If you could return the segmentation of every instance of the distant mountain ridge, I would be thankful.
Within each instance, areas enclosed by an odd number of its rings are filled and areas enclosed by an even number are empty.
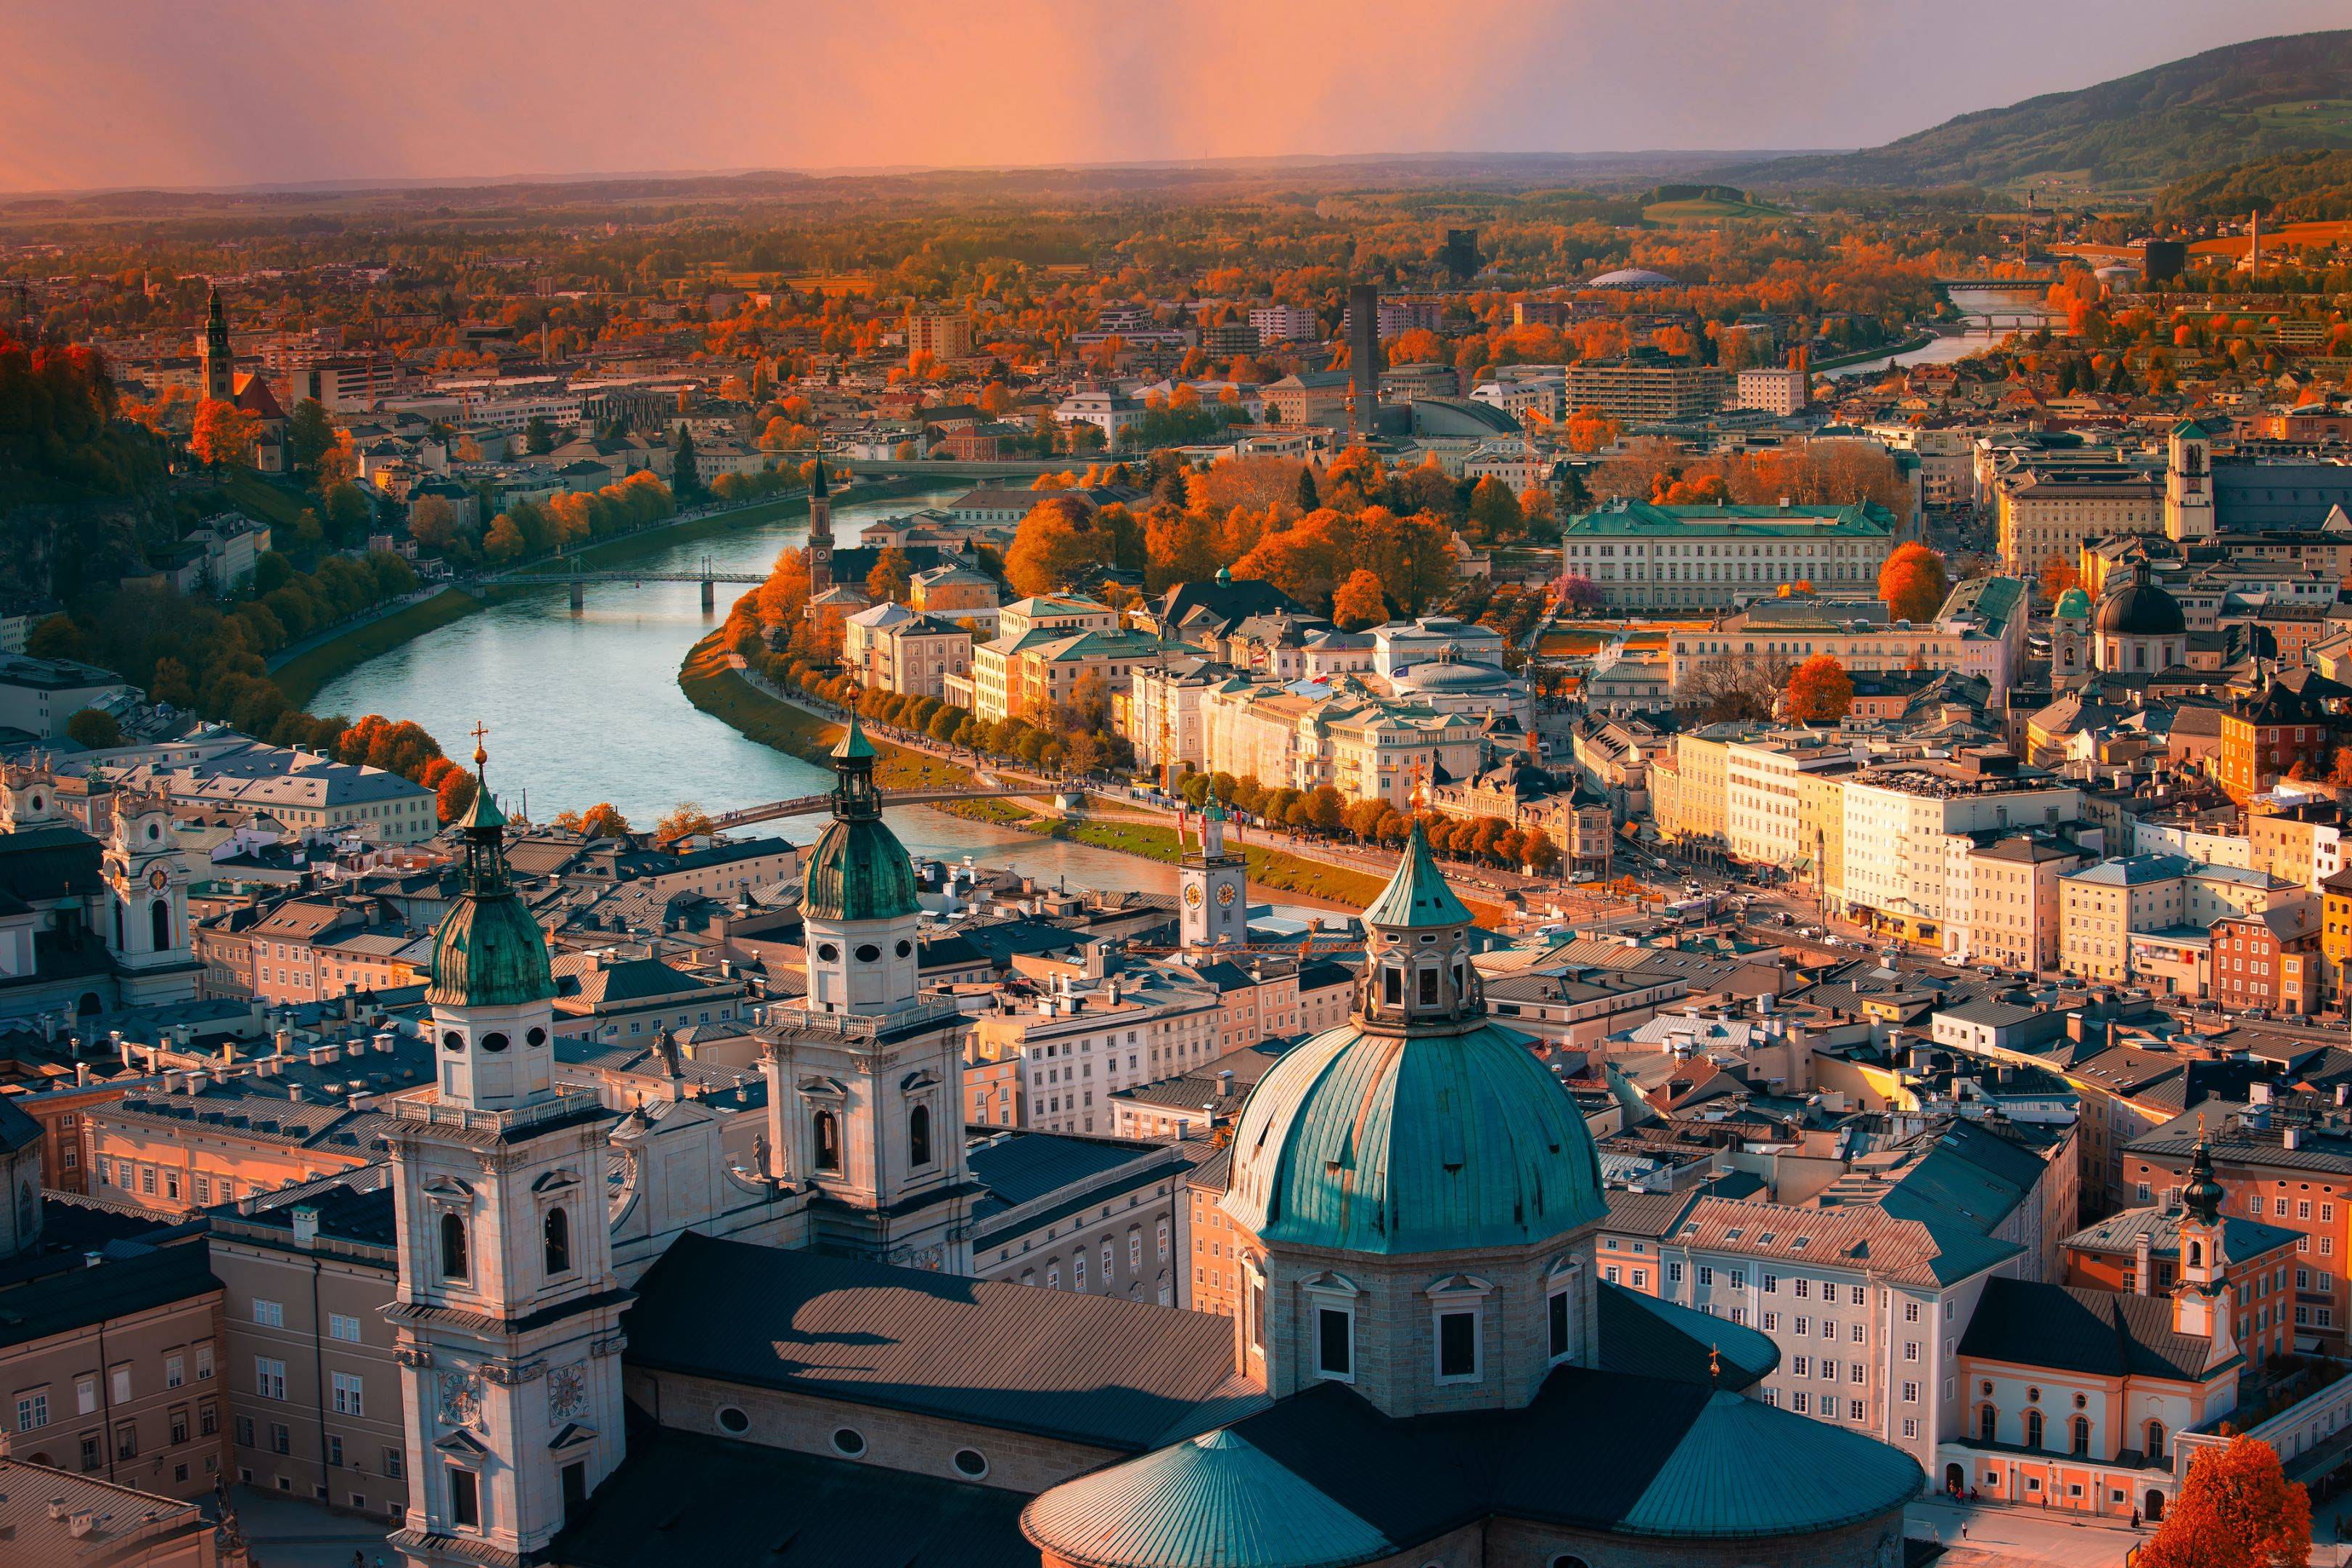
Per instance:
[[[1882,146],[1850,153],[1776,159],[1717,170],[1717,176],[1748,184],[1931,187],[1962,184],[1999,187],[2032,178],[2076,174],[2100,187],[2155,186],[2226,165],[2297,149],[2352,147],[2352,29],[2265,38],[2228,46],[2080,89],[2043,95],[2006,107],[1971,112]]]

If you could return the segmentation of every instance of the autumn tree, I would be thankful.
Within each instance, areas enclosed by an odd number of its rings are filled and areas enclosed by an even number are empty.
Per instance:
[[[1925,544],[1915,541],[1898,545],[1879,570],[1876,588],[1894,619],[1921,623],[1932,620],[1947,595],[1949,586],[1945,557]]]
[[[294,468],[307,472],[316,470],[321,458],[337,445],[336,434],[322,404],[316,398],[303,398],[297,403],[289,419],[287,429],[288,445]]]
[[[865,588],[869,599],[876,603],[903,601],[910,590],[912,571],[910,559],[902,549],[891,545],[883,550],[865,579]]]
[[[2277,1452],[2267,1443],[2241,1432],[2221,1449],[2203,1449],[2193,1458],[2179,1493],[2153,1536],[2137,1551],[2137,1568],[2307,1568],[2312,1546],[2310,1505],[2305,1487],[2285,1481]]]
[[[1832,723],[1843,719],[1851,710],[1853,693],[1853,681],[1841,662],[1828,654],[1817,654],[1802,661],[1791,674],[1784,691],[1787,716],[1801,723]]]
[[[120,724],[113,715],[99,709],[84,708],[72,714],[67,724],[67,736],[79,745],[95,751],[124,744],[124,735]]]
[[[1517,498],[1502,479],[1490,475],[1479,479],[1472,493],[1467,513],[1473,537],[1487,541],[1499,541],[1516,538],[1525,528],[1525,516]]]
[[[1771,719],[1775,704],[1793,670],[1793,660],[1776,656],[1734,658],[1721,655],[1694,664],[1677,694],[1683,705],[1698,708],[1706,722],[1764,722]]]
[[[199,460],[215,467],[248,466],[253,460],[259,432],[258,418],[226,400],[207,399],[200,403],[195,413],[190,441],[191,449]]]
[[[1015,592],[1028,596],[1065,590],[1100,568],[1120,564],[1121,544],[1115,520],[1107,519],[1078,498],[1059,495],[1040,502],[1022,520],[1005,559],[1006,573]],[[1137,564],[1140,564],[1141,539],[1139,530],[1136,541]]]
[[[657,845],[670,844],[685,838],[709,834],[712,830],[712,820],[697,801],[683,800],[657,822],[653,837]]]
[[[2062,553],[2054,551],[2042,559],[2038,569],[2039,581],[2045,599],[2053,605],[2069,590],[2081,585],[2081,574],[2077,566]]]
[[[1332,619],[1343,631],[1355,631],[1381,624],[1388,619],[1381,580],[1371,570],[1360,567],[1353,571],[1336,591],[1333,597]]]
[[[583,811],[569,810],[558,814],[552,825],[559,829],[579,833],[589,838],[626,837],[632,830],[625,816],[608,802],[599,802]]]

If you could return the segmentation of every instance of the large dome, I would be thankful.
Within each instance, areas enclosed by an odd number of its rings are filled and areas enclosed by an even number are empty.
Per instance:
[[[2185,620],[2177,601],[2168,592],[2151,583],[2137,581],[2104,598],[2098,608],[2095,625],[2098,633],[2129,637],[2178,636],[2185,631]]]
[[[1681,286],[1678,279],[1650,269],[1636,268],[1626,268],[1607,272],[1591,279],[1584,287],[1593,289],[1633,289]]]
[[[1505,670],[1481,663],[1441,659],[1425,661],[1410,667],[1394,677],[1391,683],[1402,691],[1465,691],[1486,689],[1505,684],[1511,679]]]
[[[447,1007],[516,1005],[552,998],[555,989],[542,931],[521,900],[510,892],[460,894],[440,924],[433,948],[427,1002]]]
[[[1372,1254],[1393,1255],[1540,1243],[1602,1215],[1605,1208],[1597,1158],[1580,1110],[1518,1031],[1487,1022],[1459,1034],[1375,1034],[1352,1022],[1321,1035],[1284,1055],[1249,1095],[1232,1141],[1233,1167],[1225,1210],[1263,1241]]]
[[[2089,595],[2079,586],[2072,586],[2061,595],[2053,610],[2053,619],[2089,620],[2092,606]]]
[[[857,921],[889,919],[920,912],[909,854],[893,831],[879,819],[838,818],[829,823],[812,849],[805,876],[803,917],[835,921]]]

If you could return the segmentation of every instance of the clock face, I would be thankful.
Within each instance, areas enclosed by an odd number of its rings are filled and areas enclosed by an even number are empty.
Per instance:
[[[158,866],[151,870],[149,877],[151,887],[159,891],[166,888],[169,881],[168,872],[164,868]]]
[[[1218,902],[1223,906],[1229,906],[1234,902],[1235,896],[1235,889],[1230,882],[1220,886],[1217,894]]]
[[[1196,884],[1187,886],[1183,890],[1183,899],[1188,906],[1197,909],[1203,903],[1202,889]]]

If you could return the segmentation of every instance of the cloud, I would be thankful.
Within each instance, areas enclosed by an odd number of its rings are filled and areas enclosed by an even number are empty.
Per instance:
[[[1872,144],[1962,111],[2103,79],[2237,38],[2339,21],[2341,0],[2273,0],[2256,21],[2190,0],[1985,0],[1961,13],[1917,0],[865,0],[856,5],[800,0],[570,0],[562,5],[492,0],[130,0],[97,6],[0,0],[0,34],[20,68],[0,107],[0,190],[753,168],[1011,164],[1405,152],[1811,147]]]

